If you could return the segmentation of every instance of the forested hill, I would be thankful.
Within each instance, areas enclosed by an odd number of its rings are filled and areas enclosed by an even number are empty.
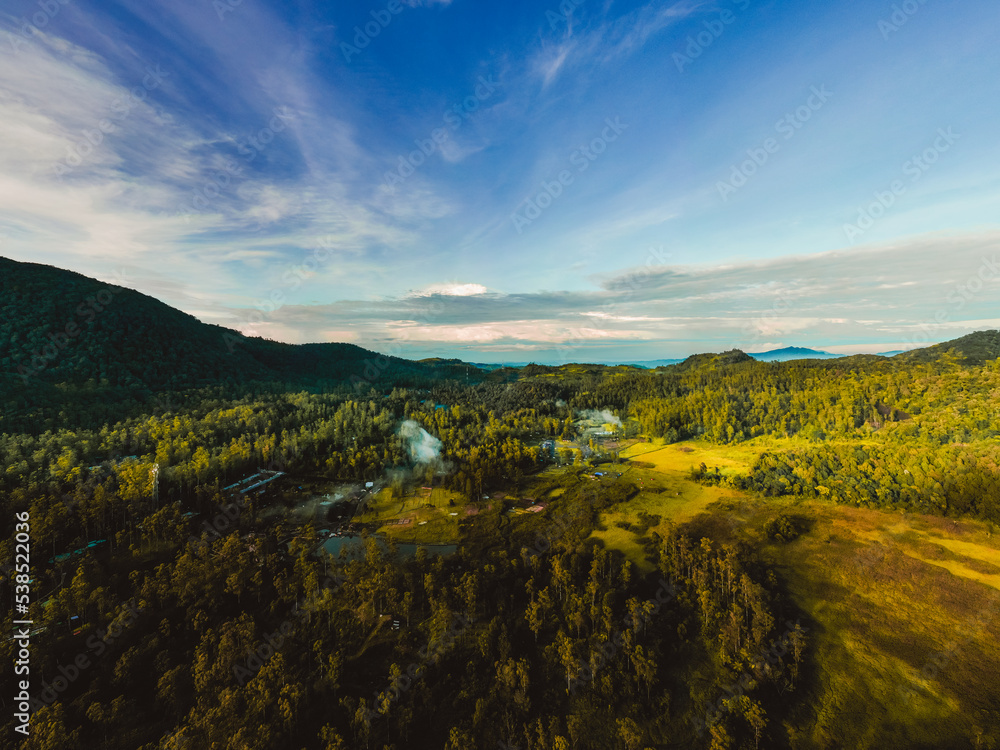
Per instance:
[[[988,361],[997,359],[1000,355],[1000,330],[987,330],[972,333],[957,339],[895,355],[892,359],[905,362],[933,362],[952,357],[956,358],[963,365],[981,365]]]
[[[12,419],[50,416],[51,411],[117,399],[123,402],[148,400],[152,395],[198,388],[266,387],[303,388],[365,382],[406,384],[445,377],[466,377],[467,367],[448,363],[420,363],[381,355],[347,343],[292,345],[243,336],[234,330],[208,324],[139,292],[46,265],[18,262],[0,257],[0,411],[7,418],[0,431],[14,426]]]
[[[528,366],[515,370],[484,371],[456,360],[430,359],[417,362],[377,354],[354,345],[337,343],[293,345],[244,336],[233,330],[207,324],[142,293],[49,266],[0,258],[0,431],[42,431],[59,426],[95,426],[145,412],[165,394],[180,394],[201,388],[200,396],[232,397],[238,392],[368,388],[387,392],[396,386],[421,386],[448,379],[468,383],[542,377],[564,379],[597,378],[631,369],[579,364],[558,367]],[[981,364],[1000,356],[1000,331],[982,331],[951,341],[887,358],[868,354],[808,364],[830,369],[833,375],[876,367],[894,367],[948,360],[963,365]],[[753,358],[738,349],[718,354],[698,354],[661,370],[667,373],[722,371],[755,364]]]
[[[790,366],[804,365],[824,368],[836,372],[863,369],[884,363],[891,367],[920,363],[924,364],[942,362],[971,366],[984,364],[1000,357],[1000,330],[977,331],[956,339],[886,357],[882,355],[862,354],[847,356],[826,355],[822,357],[805,357],[789,361]],[[769,361],[759,359],[760,355],[751,355],[736,349],[721,353],[703,353],[690,356],[682,362],[664,367],[663,371],[676,373],[703,370],[715,370],[728,365],[742,364],[755,361]],[[785,364],[784,360],[771,360],[771,364]],[[793,352],[796,348],[789,348],[781,352]],[[801,353],[813,350],[800,349]]]
[[[713,370],[728,365],[750,362],[754,361],[751,356],[737,349],[718,354],[714,353],[703,353],[690,356],[682,362],[668,367],[675,371],[680,372],[702,369],[709,369]]]

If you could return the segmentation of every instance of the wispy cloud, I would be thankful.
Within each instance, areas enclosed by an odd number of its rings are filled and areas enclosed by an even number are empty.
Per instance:
[[[576,346],[582,358],[657,357],[736,345],[895,346],[928,326],[938,339],[994,319],[995,282],[960,291],[995,243],[1000,147],[991,129],[998,113],[997,51],[988,32],[1000,18],[994,6],[927,6],[904,44],[887,44],[864,18],[834,8],[736,2],[584,3],[555,25],[540,7],[410,0],[349,64],[337,46],[371,10],[342,4],[238,3],[222,16],[205,0],[137,0],[65,5],[45,27],[20,35],[21,19],[35,0],[16,0],[0,21],[0,252],[13,258],[46,262],[109,280],[124,265],[134,286],[211,322],[240,326],[253,306],[276,295],[283,303],[258,329],[283,340],[350,340],[382,348],[402,341],[412,354],[523,351],[542,359]],[[962,136],[863,237],[870,245],[844,250],[843,224],[856,218],[943,126]],[[719,202],[715,184],[752,153],[818,83],[836,94],[729,203]],[[747,5],[683,75],[669,59],[731,7]],[[548,206],[522,235],[512,229],[511,212],[534,201]],[[607,118],[619,117],[629,128],[611,144],[599,140]],[[403,184],[388,188],[387,173],[412,167]],[[953,51],[946,69],[934,62],[945,48]],[[648,266],[650,245],[664,249]]]
[[[580,26],[574,23],[582,9],[578,9],[568,22],[565,28],[554,33],[554,40],[544,40],[534,59],[533,67],[546,88],[565,66],[585,66],[606,65],[616,59],[637,53],[657,34],[711,6],[707,0],[682,0],[667,7],[655,2],[645,5],[619,16],[612,16],[614,8],[610,3]]]
[[[550,48],[547,48],[540,52],[536,61],[538,73],[543,81],[543,86],[547,87],[558,74],[575,46],[571,40]]]
[[[170,291],[167,300],[176,304],[212,293],[222,304],[244,284],[238,277],[255,268],[251,264],[234,275],[233,263],[255,259],[259,268],[278,266],[319,243],[339,254],[368,252],[372,247],[408,247],[421,224],[452,212],[447,202],[427,188],[389,199],[377,189],[376,158],[359,145],[350,126],[316,102],[323,99],[325,86],[295,60],[281,66],[266,57],[266,46],[213,44],[218,66],[232,70],[256,70],[255,76],[236,75],[210,117],[193,111],[192,92],[179,89],[184,69],[131,63],[131,67],[53,35],[37,31],[19,44],[16,65],[0,64],[0,117],[11,126],[0,143],[0,202],[3,206],[4,251],[98,275],[128,261],[148,281],[146,290]],[[204,16],[183,3],[171,14],[145,8],[164,34],[213,38]],[[261,29],[262,39],[281,39],[281,24],[250,8],[226,20]],[[250,106],[258,111],[234,125],[225,124],[233,112]],[[267,291],[266,281],[244,292],[246,300]],[[175,281],[154,282],[155,268]]]

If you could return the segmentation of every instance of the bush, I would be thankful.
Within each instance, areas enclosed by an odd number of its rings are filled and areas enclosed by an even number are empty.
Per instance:
[[[801,532],[794,520],[786,515],[782,514],[765,522],[764,529],[764,533],[767,538],[773,540],[787,542],[797,538]]]

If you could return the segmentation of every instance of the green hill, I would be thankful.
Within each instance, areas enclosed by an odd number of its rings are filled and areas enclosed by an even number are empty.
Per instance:
[[[0,259],[0,431],[25,427],[25,422],[39,419],[46,423],[61,413],[85,410],[88,404],[128,412],[130,405],[149,403],[155,394],[205,388],[236,390],[251,388],[307,389],[372,385],[379,389],[450,377],[466,377],[467,367],[448,361],[421,363],[381,355],[347,343],[293,345],[244,336],[233,330],[209,324],[139,292],[45,265]]]
[[[0,432],[20,430],[38,432],[60,426],[106,423],[132,413],[148,412],[152,403],[163,403],[162,395],[198,391],[227,397],[244,392],[373,388],[387,392],[396,386],[424,386],[446,378],[471,383],[486,381],[506,382],[513,373],[502,370],[489,373],[455,359],[430,358],[417,362],[378,354],[351,344],[325,343],[294,345],[244,336],[233,330],[208,324],[139,292],[46,265],[18,262],[0,257]],[[903,364],[949,360],[970,366],[1000,357],[1000,331],[981,331],[944,343],[896,355],[890,360],[870,354],[814,363],[835,370],[863,368],[889,361]],[[601,365],[575,364],[558,367],[527,365],[517,374],[523,378],[589,379],[630,367],[612,368]],[[734,349],[728,352],[697,354],[665,369],[677,373],[715,369],[754,361],[750,355]]]
[[[0,259],[0,369],[9,381],[36,388],[56,383],[85,384],[88,380],[120,387],[144,387],[157,390],[267,377],[267,369],[242,347],[228,347],[223,334],[239,335],[219,327],[203,324],[195,318],[138,292],[52,267]]]
[[[987,330],[974,332],[957,339],[895,355],[892,359],[905,362],[928,362],[939,361],[949,356],[954,356],[960,364],[973,365],[978,365],[1000,357],[1000,330]]]
[[[692,355],[681,362],[667,368],[680,372],[686,372],[691,370],[704,369],[712,370],[723,366],[755,361],[751,356],[737,349],[721,353],[704,353]]]

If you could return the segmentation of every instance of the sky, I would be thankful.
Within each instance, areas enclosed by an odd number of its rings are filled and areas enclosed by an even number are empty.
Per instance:
[[[0,256],[49,264],[138,290],[209,322],[285,342],[348,342],[405,358],[454,357],[476,362],[648,361],[739,348],[749,353],[796,345],[843,353],[904,350],[1000,326],[1000,43],[1000,5],[993,0],[731,0],[682,2],[401,0],[343,3],[261,0],[7,0],[0,15]]]

